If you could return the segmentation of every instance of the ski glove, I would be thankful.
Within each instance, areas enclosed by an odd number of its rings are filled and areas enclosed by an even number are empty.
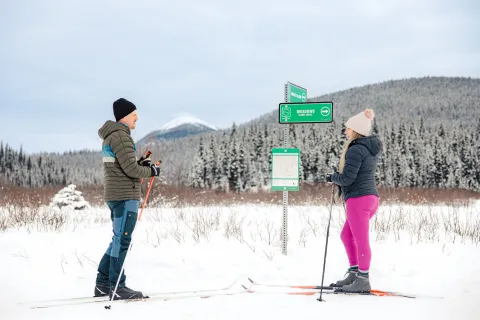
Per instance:
[[[157,178],[160,174],[160,169],[159,164],[160,166],[160,161],[155,164],[151,164],[150,167],[152,171],[152,176],[157,176]]]
[[[147,151],[137,162],[139,165],[144,166],[151,166],[151,161],[150,157],[152,153],[149,151]]]
[[[332,182],[331,176],[332,178],[332,173],[330,173],[326,175],[326,182]]]
[[[332,182],[332,176],[334,173],[338,173],[336,168],[333,165],[332,168],[333,172],[332,173],[328,173],[326,176],[326,181],[328,182]]]

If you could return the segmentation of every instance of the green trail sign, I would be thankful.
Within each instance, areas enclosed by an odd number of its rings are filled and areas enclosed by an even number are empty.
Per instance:
[[[298,102],[292,103],[289,102],[285,103],[279,103],[279,124],[298,123],[331,123],[333,120],[333,102],[308,102],[302,103]]]
[[[272,148],[271,187],[271,191],[299,191],[300,151],[298,148]]]
[[[306,89],[292,83],[288,82],[287,81],[286,87],[286,91],[287,97],[286,101],[289,102],[306,102],[307,100],[307,91]]]

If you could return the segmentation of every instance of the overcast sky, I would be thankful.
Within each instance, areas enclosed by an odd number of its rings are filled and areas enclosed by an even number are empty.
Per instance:
[[[2,1],[0,8],[0,139],[16,148],[22,146],[26,152],[101,149],[101,141],[96,131],[107,119],[113,119],[112,102],[121,96],[137,104],[140,119],[132,136],[136,140],[185,112],[221,128],[248,121],[277,108],[283,97],[283,86],[287,80],[307,88],[309,97],[392,79],[428,76],[461,76],[480,77],[480,6],[478,1],[409,0],[389,1],[252,0],[232,1],[193,0],[185,1],[138,0],[134,1],[51,0],[31,1]]]

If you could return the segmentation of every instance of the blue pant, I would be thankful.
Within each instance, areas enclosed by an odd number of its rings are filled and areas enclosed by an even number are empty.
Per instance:
[[[113,226],[113,233],[112,240],[107,250],[103,256],[99,264],[96,282],[100,284],[115,286],[127,253],[131,241],[132,233],[134,230],[138,216],[139,200],[122,200],[120,201],[107,201],[107,204],[111,212],[111,218]],[[126,279],[125,268],[119,283],[119,287],[124,287]]]

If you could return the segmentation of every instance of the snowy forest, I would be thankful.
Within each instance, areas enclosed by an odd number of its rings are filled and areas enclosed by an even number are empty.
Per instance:
[[[301,174],[302,182],[314,184],[324,182],[324,175],[329,172],[331,165],[337,166],[345,138],[343,122],[366,107],[372,107],[376,114],[374,132],[384,141],[384,151],[377,173],[378,185],[386,187],[460,188],[480,192],[480,80],[466,78],[426,77],[385,82],[346,90],[318,97],[311,97],[309,101],[334,101],[334,124],[297,124],[289,126],[289,147],[299,148],[301,153]],[[246,123],[233,125],[229,128],[199,135],[163,141],[147,146],[137,143],[138,152],[152,151],[154,160],[162,160],[162,179],[165,184],[229,191],[245,192],[269,189],[271,147],[283,147],[284,126],[278,123],[278,108],[271,107],[273,111]],[[70,151],[62,153],[45,153],[28,155],[22,150],[14,150],[4,140],[0,145],[0,184],[11,184],[24,187],[65,186],[72,184],[79,186],[98,186],[103,184],[103,171],[100,151]]]
[[[476,127],[458,127],[452,130],[445,130],[443,123],[433,127],[425,127],[422,120],[418,126],[414,123],[402,123],[396,126],[379,126],[374,123],[374,133],[379,135],[384,143],[384,152],[379,164],[377,180],[380,186],[398,187],[459,188],[480,192],[480,119]],[[271,148],[283,146],[283,128],[279,126],[266,125],[260,126],[254,125],[239,128],[234,124],[228,132],[207,134],[199,137],[199,144],[190,169],[186,174],[179,173],[180,184],[201,188],[209,188],[224,191],[255,191],[269,186],[271,155]],[[21,150],[17,152],[1,142],[0,147],[0,173],[4,178],[4,183],[9,182],[20,186],[37,187],[75,183],[79,185],[98,185],[102,183],[102,168],[99,162],[100,153],[88,152],[66,153],[62,156],[44,155],[26,156]],[[324,182],[324,176],[332,165],[337,166],[345,138],[343,126],[333,123],[328,125],[322,124],[289,125],[289,146],[299,148],[301,152],[301,179],[309,183]],[[77,166],[72,159],[77,159]],[[90,167],[91,163],[98,163]]]
[[[28,155],[20,147],[20,150],[15,150],[6,143],[0,140],[0,185],[12,184],[16,186],[35,188],[49,186],[66,186],[72,183],[82,186],[97,185],[103,183],[100,159],[101,161],[101,156],[100,152],[83,151],[59,153],[43,153]]]
[[[476,129],[459,127],[452,131],[446,131],[442,123],[432,128],[425,128],[422,119],[418,127],[413,123],[402,123],[397,126],[378,126],[374,123],[373,133],[378,134],[384,143],[384,152],[377,171],[377,181],[380,186],[397,187],[460,188],[480,192],[480,160],[480,120]],[[265,128],[252,126],[240,133],[234,125],[229,136],[225,133],[217,140],[213,134],[207,140],[202,138],[189,177],[188,184],[195,187],[210,188],[221,190],[250,191],[269,186],[271,155],[270,150],[283,144],[283,130],[269,130]],[[343,133],[344,129],[338,130],[336,124],[318,125],[289,125],[289,147],[299,148],[301,152],[301,180],[312,183],[324,182],[324,175],[331,171],[331,166],[338,166],[341,151],[346,140]]]

